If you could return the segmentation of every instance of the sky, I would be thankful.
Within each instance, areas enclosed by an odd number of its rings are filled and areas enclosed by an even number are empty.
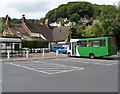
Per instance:
[[[39,18],[44,17],[47,12],[53,9],[58,7],[59,5],[63,4],[67,4],[68,2],[83,1],[89,2],[93,4],[97,4],[104,5],[102,4],[109,5],[118,5],[118,3],[120,0],[0,0],[0,17],[6,17],[4,16],[8,15],[12,18],[16,18],[20,19],[22,16],[22,14],[25,14],[25,17],[28,19],[41,19]]]

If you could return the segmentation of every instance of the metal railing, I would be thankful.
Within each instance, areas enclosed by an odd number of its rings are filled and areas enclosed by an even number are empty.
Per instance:
[[[33,48],[31,49],[27,48],[23,48],[22,47],[23,51],[27,51],[28,49],[29,53],[42,53],[44,49],[45,52],[50,52],[50,49],[48,48]]]

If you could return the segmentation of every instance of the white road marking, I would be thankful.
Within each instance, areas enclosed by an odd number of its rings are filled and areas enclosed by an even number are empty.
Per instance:
[[[105,64],[95,63],[93,63],[99,65],[103,65],[107,66],[109,64]]]
[[[90,62],[83,62],[88,64]]]
[[[7,62],[5,63],[10,64],[15,66],[20,67],[34,71],[43,73],[47,74],[51,74],[62,73],[66,72],[79,70],[83,70],[85,68],[74,67],[76,66],[70,66],[58,64],[50,63],[44,62],[45,63],[51,65],[59,65],[56,67],[60,67],[59,69],[61,70],[57,70],[58,68],[45,68],[47,69],[43,68],[37,68],[37,69],[33,67],[34,68],[32,68],[22,65],[11,63]],[[56,72],[50,73],[52,72],[51,71],[58,71]],[[61,69],[60,65],[61,66],[63,67]],[[66,70],[62,70],[63,68]],[[49,71],[50,72],[47,72],[45,71]],[[46,69],[44,70],[41,69]],[[40,63],[41,63],[41,62],[40,61]],[[22,64],[23,64],[23,63],[22,62]],[[33,64],[34,64],[34,63],[33,62]],[[38,69],[39,69],[39,70],[38,71]],[[53,70],[50,70],[51,69]],[[43,63],[43,62],[42,62],[42,63]],[[56,70],[55,70],[55,69],[56,69]]]
[[[19,64],[7,63],[18,67],[20,67],[34,71],[39,72],[45,73],[47,74],[51,74],[53,73],[44,72],[46,71],[41,71],[31,68],[25,66],[17,65]]]
[[[118,63],[107,63],[109,64],[105,63],[107,64],[103,63],[99,62],[101,63],[96,63],[86,62],[82,62],[82,63],[92,64],[103,65],[107,66],[116,64]],[[77,62],[76,60],[75,62]],[[81,62],[80,62],[80,63],[81,63]]]
[[[78,68],[80,67],[71,66],[59,64],[49,63],[49,64],[61,66],[68,67]],[[45,63],[46,63],[46,62],[45,61]]]
[[[119,63],[112,63],[110,64],[106,64],[108,65],[112,65],[117,64]]]
[[[76,71],[74,70],[63,70],[65,71],[54,72],[57,73],[63,73],[72,71]],[[78,68],[80,69],[76,69],[79,70],[83,70],[85,68]]]
[[[78,67],[72,66],[59,64],[54,63],[42,62],[39,61],[39,64],[42,63],[46,64],[51,64],[52,66],[55,65],[65,67],[78,68],[80,67]],[[37,62],[36,60],[35,62]],[[49,66],[50,65],[48,65],[48,66]]]
[[[62,60],[60,59],[53,59],[56,60]]]
[[[43,69],[44,70],[59,70],[63,69],[70,70],[67,68],[35,68],[41,70]]]
[[[36,62],[41,62],[39,61],[33,61]]]
[[[105,64],[99,63],[98,63],[93,63],[95,64],[107,66],[113,65],[118,63]]]
[[[65,60],[63,61],[67,61],[69,60]]]
[[[116,60],[108,60],[96,59],[91,59],[79,58],[67,58],[69,61],[69,59],[72,60],[85,60],[90,61],[94,61],[107,62],[119,62]]]
[[[117,64],[117,60],[115,64],[114,62],[116,61],[113,62],[111,60],[109,64],[108,62],[109,62],[108,60],[106,64],[104,63],[99,62],[101,63],[98,63],[86,62],[75,61],[74,59],[74,62],[84,63],[88,64],[92,64],[103,65],[107,66]],[[62,60],[65,61],[71,61],[68,59],[66,60]],[[102,60],[102,62],[104,61],[105,62],[107,60]],[[97,60],[93,60],[91,61],[95,61]],[[100,61],[99,59],[98,62]],[[55,58],[55,60],[56,60],[56,59]],[[81,60],[81,59],[80,58],[80,60]],[[90,60],[91,60],[91,59],[90,58]]]

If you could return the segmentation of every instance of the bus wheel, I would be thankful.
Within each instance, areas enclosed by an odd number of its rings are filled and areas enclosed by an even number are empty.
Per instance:
[[[68,57],[71,57],[71,55],[72,54],[68,53]]]
[[[89,56],[91,59],[95,58],[95,56],[92,52]]]

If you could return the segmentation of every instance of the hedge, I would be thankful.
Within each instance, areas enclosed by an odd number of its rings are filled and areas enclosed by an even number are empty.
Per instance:
[[[43,40],[22,40],[22,44],[23,48],[30,48],[28,49],[37,48],[47,48],[48,46],[48,42]]]

